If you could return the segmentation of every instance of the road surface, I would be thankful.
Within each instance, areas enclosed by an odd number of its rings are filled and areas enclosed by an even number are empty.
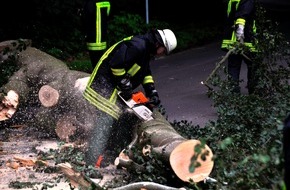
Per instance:
[[[220,50],[220,42],[216,42],[208,45],[173,54],[163,58],[153,61],[151,65],[152,72],[155,80],[155,85],[161,99],[161,103],[165,109],[169,121],[177,121],[184,120],[191,121],[195,125],[204,126],[208,121],[217,119],[216,112],[211,99],[206,95],[207,87],[201,84],[201,81],[205,81],[216,65],[226,53]],[[242,67],[241,78],[245,80],[245,63]]]

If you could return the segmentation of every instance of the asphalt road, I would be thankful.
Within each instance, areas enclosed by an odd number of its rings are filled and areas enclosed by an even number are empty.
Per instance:
[[[173,54],[152,62],[151,67],[155,81],[155,85],[161,99],[161,103],[165,109],[169,121],[178,121],[183,120],[192,121],[193,125],[198,125],[202,127],[209,121],[217,118],[216,112],[211,99],[206,95],[207,87],[201,84],[201,81],[205,81],[216,65],[226,53],[220,50],[220,42],[216,42],[208,45]],[[244,78],[245,67],[242,67],[241,77]]]

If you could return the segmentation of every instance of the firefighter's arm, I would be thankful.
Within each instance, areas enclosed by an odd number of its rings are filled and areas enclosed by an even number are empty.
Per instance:
[[[117,48],[119,49],[115,51],[114,55],[111,55],[111,60],[110,58],[109,62],[111,73],[113,77],[118,90],[122,92],[122,95],[125,100],[127,100],[131,98],[132,92],[132,84],[130,80],[131,77],[130,76],[127,72],[126,67],[128,67],[128,63],[126,59],[127,51],[127,46],[123,43]]]
[[[155,88],[154,82],[152,77],[153,76],[149,75],[145,77],[143,83],[143,87],[146,95],[150,100],[150,104],[152,104],[154,106],[159,106],[161,102],[157,91]]]
[[[244,29],[246,21],[246,20],[242,18],[238,18],[235,22],[235,28],[236,26],[235,30],[236,36],[238,41],[243,42],[244,40]]]
[[[121,96],[126,100],[130,99],[132,95],[133,92],[132,85],[130,78],[130,77],[131,76],[124,71],[126,70],[122,71],[124,69],[112,69],[113,75],[115,74],[115,78],[117,86],[117,89],[121,91]],[[116,74],[119,72],[120,72],[121,75]],[[121,74],[121,73],[125,72],[125,74]]]
[[[237,40],[240,40],[238,41],[243,42],[244,40],[244,30],[246,22],[246,21],[253,13],[255,9],[255,4],[254,0],[240,0],[238,8],[235,14],[235,29]]]

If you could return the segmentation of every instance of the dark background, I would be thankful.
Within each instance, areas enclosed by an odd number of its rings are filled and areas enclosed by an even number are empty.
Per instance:
[[[224,16],[225,12],[225,7],[227,0],[206,0],[208,1],[200,0],[196,1],[180,0],[176,1],[170,0],[171,1],[161,0],[148,0],[149,4],[149,15],[150,19],[159,19],[172,22],[172,21],[181,23],[182,24],[188,22],[196,21],[211,20],[217,22]],[[258,0],[261,4],[263,6],[269,11],[269,14],[277,18],[282,19],[288,19],[290,15],[290,0]],[[145,19],[146,14],[146,10],[145,5],[146,0],[116,0],[111,2],[112,6],[113,14],[115,14],[121,11],[133,12],[142,15]]]
[[[60,39],[63,38],[61,35],[76,28],[80,28],[81,24],[79,18],[84,0],[12,0],[1,1],[0,8],[0,41],[21,38],[33,38],[36,36],[40,37],[42,33],[49,32],[52,33],[45,35],[50,35]],[[187,25],[190,23],[197,23],[207,25],[222,25],[223,23],[225,12],[225,0],[202,0],[196,1],[180,0],[176,1],[170,0],[148,0],[149,4],[149,22],[152,20],[158,20],[182,26],[186,29]],[[281,26],[285,31],[289,29],[290,7],[290,0],[259,0],[267,10],[267,14],[275,21],[286,23]],[[111,12],[110,17],[125,12],[139,15],[146,20],[146,0],[110,0],[111,4]],[[71,34],[73,39],[74,35],[75,34]]]

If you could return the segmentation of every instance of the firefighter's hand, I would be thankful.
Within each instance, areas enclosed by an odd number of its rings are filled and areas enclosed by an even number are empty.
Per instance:
[[[119,85],[118,85],[120,89],[121,93],[121,95],[125,100],[129,100],[132,96],[132,91],[133,93],[132,86],[132,85],[129,78],[125,78],[121,80]]]
[[[244,25],[240,24],[237,24],[236,27],[236,36],[238,41],[243,42],[244,40]]]
[[[152,106],[154,107],[158,107],[159,106],[161,102],[158,95],[153,95],[155,96],[151,96],[150,99],[150,104],[154,105]]]
[[[154,110],[152,109],[159,107],[161,102],[158,95],[156,96],[152,96],[150,97],[148,102],[145,104],[147,108],[148,107],[152,112]]]
[[[126,101],[132,98],[132,91],[122,91],[120,95],[125,99],[123,100],[127,100]]]

